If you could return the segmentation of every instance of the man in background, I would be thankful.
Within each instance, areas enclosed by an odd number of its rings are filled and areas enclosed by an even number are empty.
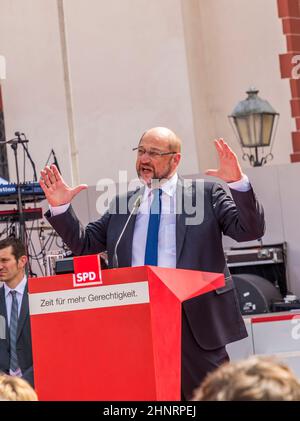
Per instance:
[[[28,300],[27,279],[25,269],[27,262],[26,249],[22,242],[18,239],[12,237],[0,241],[0,281],[4,283],[0,288],[0,371],[13,376],[17,376],[23,378],[33,385],[33,368],[30,325]]]

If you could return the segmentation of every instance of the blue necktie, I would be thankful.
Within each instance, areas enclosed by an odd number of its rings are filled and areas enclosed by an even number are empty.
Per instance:
[[[146,246],[145,253],[145,259],[144,264],[149,265],[158,266],[158,240],[159,228],[161,212],[161,199],[162,189],[153,189],[153,199],[150,210],[149,221],[148,226]]]
[[[12,303],[10,321],[10,369],[14,371],[15,371],[19,368],[18,361],[16,344],[17,340],[17,336],[18,314],[18,305],[16,295],[16,291],[10,291],[10,293],[12,297]]]

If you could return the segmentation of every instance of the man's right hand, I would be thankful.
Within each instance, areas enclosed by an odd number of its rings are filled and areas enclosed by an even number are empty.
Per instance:
[[[87,184],[81,184],[76,187],[72,188],[67,185],[63,179],[56,166],[54,165],[46,166],[41,172],[40,185],[43,190],[50,206],[59,206],[65,204],[70,203],[72,200],[80,191],[88,188]]]

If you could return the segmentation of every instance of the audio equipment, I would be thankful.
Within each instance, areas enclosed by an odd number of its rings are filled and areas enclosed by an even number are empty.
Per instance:
[[[268,280],[259,276],[245,273],[246,274],[232,275],[238,295],[241,313],[244,315],[267,313],[272,311],[274,302],[282,300],[282,296],[279,290]]]
[[[11,209],[13,210],[6,210],[0,211],[0,223],[15,222],[19,220],[19,211],[15,209]],[[24,220],[26,221],[33,220],[42,219],[43,217],[43,213],[42,208],[25,208],[27,209],[23,209]]]
[[[41,201],[45,199],[45,195],[43,191],[38,182],[27,182],[23,183],[20,183],[21,197],[22,202],[32,202]],[[6,184],[0,184],[0,204],[15,204],[17,200],[17,184],[13,183],[8,183]]]

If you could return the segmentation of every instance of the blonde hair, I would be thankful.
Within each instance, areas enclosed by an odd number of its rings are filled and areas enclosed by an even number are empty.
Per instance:
[[[4,374],[0,374],[0,400],[17,401],[38,401],[38,397],[35,391],[28,382],[21,378]]]
[[[195,390],[193,400],[196,401],[300,401],[300,382],[287,365],[271,357],[266,357],[252,356],[245,360],[234,362],[225,363],[207,376],[199,388]]]

